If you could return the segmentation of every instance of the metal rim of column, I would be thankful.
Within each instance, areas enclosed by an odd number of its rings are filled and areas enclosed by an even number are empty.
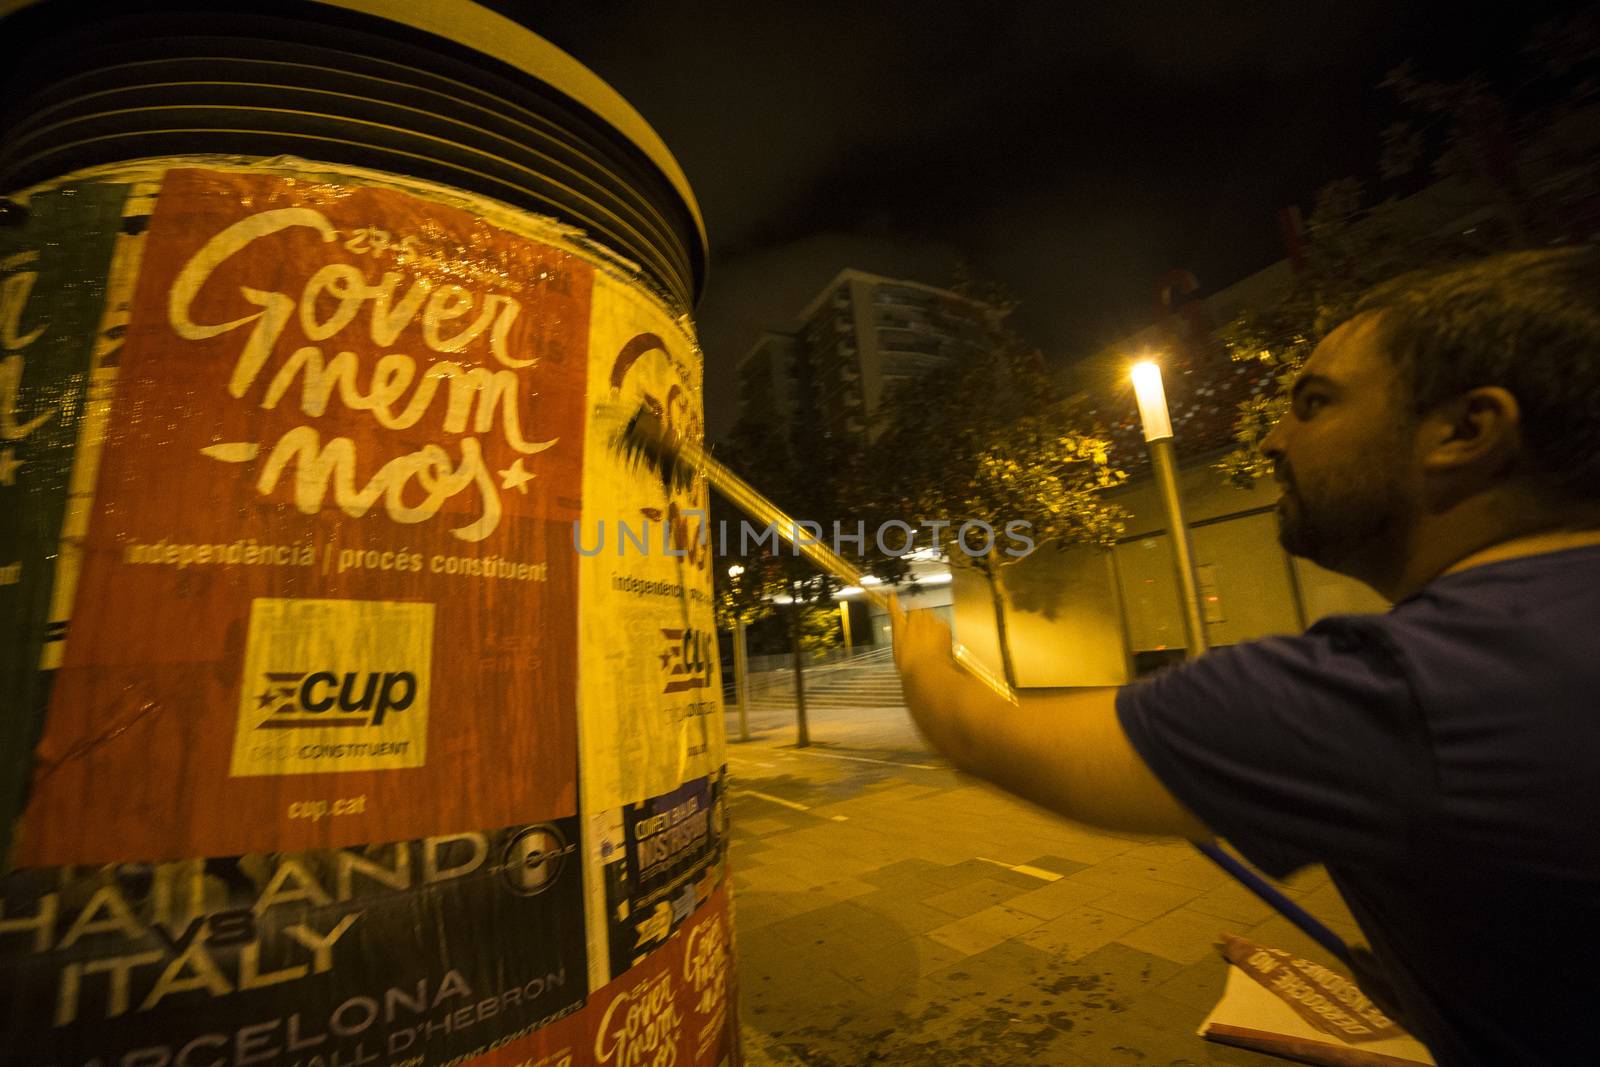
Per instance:
[[[46,0],[11,9],[0,24],[0,69],[8,73],[0,98],[0,192],[18,189],[82,168],[128,160],[186,154],[295,155],[312,161],[361,166],[446,184],[574,225],[594,241],[638,263],[655,286],[683,311],[691,310],[705,282],[707,251],[698,206],[651,130],[649,145],[606,119],[556,82],[583,68],[528,31],[519,31],[566,65],[541,72],[521,69],[457,42],[404,24],[407,5],[397,3],[390,18],[309,0],[258,3],[132,2],[106,8]],[[610,90],[591,76],[587,96]]]

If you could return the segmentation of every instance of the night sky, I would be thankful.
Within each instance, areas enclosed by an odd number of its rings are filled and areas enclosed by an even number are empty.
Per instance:
[[[1013,322],[1054,361],[1067,363],[1149,323],[1157,277],[1187,267],[1212,292],[1282,257],[1274,212],[1294,202],[1307,211],[1320,184],[1349,174],[1375,180],[1381,131],[1398,113],[1378,84],[1387,70],[1408,56],[1430,78],[1506,71],[1533,25],[1573,4],[1405,5],[1368,0],[1203,3],[1017,2],[1008,4],[731,0],[700,3],[587,1],[582,3],[491,3],[570,53],[611,84],[654,126],[682,166],[699,200],[713,248],[709,282],[696,313],[707,362],[707,415],[713,437],[735,416],[731,370],[764,328],[784,328],[837,271],[848,266],[947,286],[958,261],[1008,286],[1023,303]]]

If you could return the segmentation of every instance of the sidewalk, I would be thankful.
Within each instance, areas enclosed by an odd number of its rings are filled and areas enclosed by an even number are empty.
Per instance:
[[[1184,843],[1103,833],[1060,820],[955,773],[923,747],[900,708],[826,709],[812,712],[812,748],[795,750],[792,711],[753,714],[751,742],[739,743],[736,715],[728,715],[732,823],[731,854],[742,1022],[748,1063],[840,1067],[858,1064],[1108,1067],[1115,1065],[1282,1065],[1280,1060],[1203,1041],[1193,1031],[1221,993],[1225,965],[1212,945],[1225,930],[1332,965],[1324,952]],[[1283,888],[1348,941],[1359,939],[1352,920],[1323,871],[1304,871]]]

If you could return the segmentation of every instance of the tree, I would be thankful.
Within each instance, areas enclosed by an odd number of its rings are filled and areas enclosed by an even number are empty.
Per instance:
[[[1368,185],[1350,177],[1321,188],[1307,226],[1308,251],[1306,268],[1277,302],[1243,311],[1217,335],[1233,360],[1256,360],[1277,372],[1277,392],[1242,404],[1235,425],[1236,448],[1217,465],[1238,486],[1249,487],[1272,467],[1259,451],[1260,442],[1286,408],[1294,377],[1316,344],[1368,288],[1406,272],[1521,247],[1593,240],[1600,231],[1600,15],[1592,10],[1540,25],[1523,51],[1524,68],[1497,86],[1478,76],[1452,82],[1427,81],[1408,63],[1392,70],[1379,86],[1398,102],[1403,116],[1385,130],[1378,168],[1384,199],[1370,203]]]
[[[726,465],[779,508],[788,519],[816,522],[824,527],[844,514],[843,493],[860,468],[859,449],[854,442],[827,439],[812,426],[798,423],[785,427],[764,416],[745,416],[736,423],[718,454]],[[809,606],[828,601],[841,584],[834,576],[819,573],[814,566],[786,545],[751,546],[735,532],[729,535],[727,559],[747,568],[739,604],[757,618],[770,613],[774,596],[787,595]],[[719,497],[713,503],[714,518],[724,518],[733,532],[743,520],[760,531],[777,516],[745,516]]]
[[[1122,531],[1126,513],[1099,500],[1099,493],[1124,481],[1125,474],[1108,466],[1106,439],[1089,428],[1083,411],[1057,399],[1041,354],[1005,325],[1004,317],[1016,302],[996,300],[988,331],[989,345],[980,356],[947,365],[899,387],[885,403],[878,434],[864,456],[861,504],[868,513],[918,521],[946,521],[959,542],[947,555],[953,565],[970,567],[985,577],[990,591],[1005,678],[1015,686],[1015,672],[1010,653],[1001,572],[1027,554],[1003,537],[1009,523],[1039,545],[1111,544]],[[960,531],[966,523],[983,524],[966,528],[973,536],[963,540]]]
[[[751,552],[742,532],[729,538],[729,547],[736,550],[726,557],[740,568],[738,575],[729,575],[727,566],[718,565],[714,578],[719,625],[746,625],[772,615],[780,604],[792,658],[795,683],[798,748],[810,744],[804,681],[804,654],[838,645],[831,595],[841,584],[832,576],[818,573],[806,559],[780,545]],[[816,521],[836,515],[840,482],[817,476],[814,448],[808,448],[807,428],[796,424],[785,433],[771,418],[744,417],[734,427],[723,450],[724,462],[792,518]],[[772,522],[782,523],[777,515],[744,516],[719,497],[713,504],[714,513],[731,519],[731,529],[748,519],[761,532]],[[839,465],[823,465],[822,470],[837,473]],[[839,449],[831,448],[829,454],[837,457]]]

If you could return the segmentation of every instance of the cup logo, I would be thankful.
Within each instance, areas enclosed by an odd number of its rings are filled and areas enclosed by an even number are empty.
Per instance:
[[[258,598],[252,604],[230,773],[233,777],[419,767],[425,764],[432,649],[433,604],[350,600]]]

